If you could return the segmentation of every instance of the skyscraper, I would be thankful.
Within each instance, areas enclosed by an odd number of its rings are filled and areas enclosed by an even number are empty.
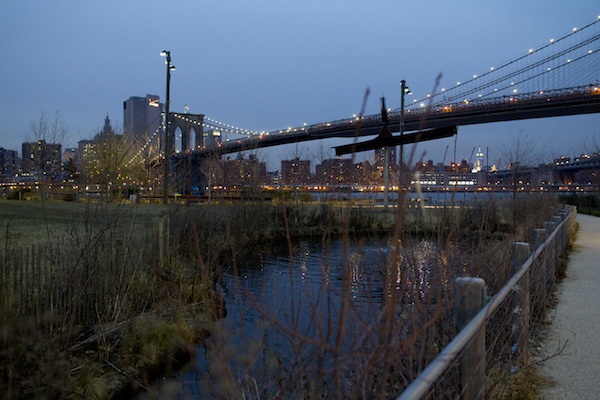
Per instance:
[[[147,94],[146,97],[137,97],[133,96],[124,102],[123,108],[124,116],[124,131],[125,135],[129,140],[136,141],[140,141],[151,136],[160,129],[162,122],[161,116],[162,108],[159,97],[155,95]]]
[[[476,160],[472,170],[473,173],[475,173],[483,170],[484,155],[481,149],[481,147],[479,147],[477,152],[476,155]]]
[[[18,171],[18,165],[19,161],[17,151],[11,150],[7,150],[0,147],[0,175],[5,176],[14,176]]]
[[[62,146],[59,142],[58,144],[48,143],[44,140],[39,140],[36,142],[30,142],[22,143],[22,166],[23,172],[30,173],[37,172],[41,178],[42,174],[48,176],[58,173],[61,169],[62,157]]]
[[[376,166],[383,168],[385,161],[385,148],[374,149],[374,161]],[[392,146],[388,148],[389,162],[390,167],[396,163],[396,150],[397,146]]]
[[[286,185],[289,184],[306,184],[310,182],[310,160],[301,160],[297,157],[291,160],[281,160],[281,169],[282,183]]]

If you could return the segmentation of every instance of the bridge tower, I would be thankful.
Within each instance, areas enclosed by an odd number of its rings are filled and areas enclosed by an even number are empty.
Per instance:
[[[176,154],[175,142],[175,136],[178,127],[181,132],[181,153],[185,154],[189,151],[197,150],[204,146],[204,114],[173,113],[169,113],[169,121],[170,125],[169,134],[169,141],[170,145],[169,153],[171,157],[173,175],[172,179],[175,189],[180,193],[190,193],[193,187],[198,187],[203,188],[206,180],[201,171],[202,163],[204,157],[187,157],[177,158],[172,156]],[[191,145],[192,133],[194,141],[193,146]]]
[[[189,150],[195,150],[201,148],[204,144],[204,132],[203,128],[204,118],[205,114],[189,114],[169,113],[169,119],[170,127],[169,132],[170,154],[175,154],[175,133],[178,127],[182,133],[182,146],[181,151],[185,152]],[[191,146],[191,132],[194,131],[194,146]]]

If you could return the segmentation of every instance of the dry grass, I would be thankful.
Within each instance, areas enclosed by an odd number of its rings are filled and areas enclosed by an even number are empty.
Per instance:
[[[488,390],[485,398],[492,400],[541,400],[540,393],[540,388],[545,387],[553,383],[541,374],[535,365],[526,366],[515,373],[506,373],[510,368],[505,365],[498,365],[488,375]]]
[[[12,350],[0,352],[2,384],[11,397],[31,397],[46,390],[56,390],[56,397],[80,396],[99,399],[123,389],[123,381],[132,390],[146,385],[151,378],[173,372],[182,356],[193,354],[194,348],[189,346],[209,331],[219,311],[214,290],[215,269],[222,266],[237,267],[247,262],[261,243],[280,242],[287,246],[290,258],[296,254],[299,237],[315,237],[327,250],[335,236],[345,243],[343,272],[338,292],[326,284],[316,293],[293,299],[290,310],[260,310],[262,324],[270,329],[268,335],[240,350],[226,341],[227,333],[210,336],[211,385],[217,398],[392,398],[398,395],[456,334],[452,313],[454,300],[452,282],[457,275],[483,276],[493,292],[509,278],[510,241],[529,239],[527,233],[547,218],[551,200],[539,197],[519,199],[519,229],[512,225],[511,211],[492,201],[472,208],[408,209],[393,216],[359,208],[316,205],[295,206],[255,204],[170,207],[171,243],[167,259],[159,260],[156,236],[139,236],[142,231],[153,231],[166,209],[158,206],[10,203],[0,209],[1,217],[11,221],[2,238],[8,248],[26,236],[43,241],[58,234],[64,239],[59,247],[76,271],[93,271],[94,280],[72,279],[73,284],[86,281],[79,302],[86,302],[87,319],[67,318],[57,314],[37,315],[3,324],[1,340]],[[361,238],[379,236],[389,231],[390,252],[387,267],[378,272],[383,281],[381,305],[361,312],[353,294],[353,277],[360,268]],[[105,269],[104,259],[113,259],[118,254],[117,271],[127,271],[117,276]],[[312,315],[308,327],[299,324],[293,316],[301,311]],[[25,377],[24,372],[32,368],[41,374]],[[17,356],[25,352],[30,356],[23,363]],[[106,287],[113,286],[107,301]],[[281,318],[281,311],[293,318]],[[501,381],[498,387],[511,386]]]
[[[12,245],[36,242],[43,242],[54,239],[58,235],[63,234],[74,226],[83,223],[87,220],[92,222],[94,218],[107,218],[114,217],[125,218],[129,220],[135,218],[148,221],[166,214],[168,210],[160,205],[136,204],[126,204],[71,202],[25,201],[4,200],[0,198],[0,243],[4,246],[7,242]]]
[[[292,306],[274,310],[262,309],[259,301],[256,306],[267,333],[259,342],[246,338],[249,344],[242,349],[230,345],[224,337],[214,334],[210,343],[211,387],[216,398],[230,398],[241,393],[246,398],[276,398],[283,395],[293,398],[395,398],[456,334],[453,318],[453,280],[458,275],[482,276],[489,284],[492,292],[497,291],[510,277],[510,245],[512,241],[528,239],[526,229],[540,226],[548,217],[547,207],[553,204],[550,199],[539,197],[519,200],[521,223],[528,228],[518,229],[511,224],[512,211],[492,202],[474,208],[440,209],[435,217],[402,213],[390,240],[391,246],[387,268],[380,273],[384,276],[382,304],[364,314],[353,296],[352,277],[361,266],[356,257],[362,251],[354,233],[350,214],[343,215],[334,229],[346,244],[341,287],[336,289],[324,284],[317,293],[309,293],[292,299]],[[324,249],[328,248],[334,228],[326,226],[321,238]],[[289,257],[294,258],[297,243],[289,233]],[[243,262],[243,257],[232,250],[230,261],[234,264]],[[307,323],[299,324],[297,320],[302,312],[312,316]],[[226,223],[229,234],[233,235],[235,223]],[[412,234],[416,231],[424,240],[414,242]],[[288,218],[288,232],[290,224],[301,217]],[[326,272],[329,267],[326,263],[322,268]]]
[[[174,253],[161,260],[158,252],[157,219],[167,211],[164,207],[38,202],[7,202],[2,208],[3,218],[10,219],[4,232],[0,281],[0,319],[2,323],[0,334],[0,391],[12,398],[103,398],[141,387],[154,377],[173,373],[174,368],[193,355],[196,343],[207,335],[221,311],[210,271],[201,270],[201,266]],[[26,238],[38,244],[36,253],[23,257],[19,248]],[[39,277],[43,280],[32,283],[34,277]]]

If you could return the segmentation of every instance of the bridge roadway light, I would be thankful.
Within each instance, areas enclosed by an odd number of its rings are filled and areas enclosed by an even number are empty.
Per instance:
[[[165,156],[164,173],[164,186],[163,203],[168,205],[168,187],[169,165],[170,148],[169,139],[169,124],[170,126],[169,117],[170,95],[170,76],[171,70],[175,70],[175,67],[171,63],[171,58],[170,51],[164,50],[159,54],[166,58],[165,62],[167,66],[166,71],[166,89],[165,112],[165,129],[164,152]]]

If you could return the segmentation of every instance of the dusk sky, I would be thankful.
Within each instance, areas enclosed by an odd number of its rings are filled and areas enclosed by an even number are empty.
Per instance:
[[[132,96],[158,95],[165,100],[165,63],[159,52],[170,49],[175,70],[171,82],[171,111],[201,113],[216,120],[247,129],[268,131],[350,117],[360,110],[366,88],[370,89],[366,114],[378,114],[382,95],[390,108],[400,107],[400,80],[405,79],[417,99],[432,91],[437,74],[442,74],[442,86],[465,79],[518,56],[599,17],[599,0],[551,1],[546,0],[462,1],[335,0],[171,1],[54,1],[4,0],[0,16],[0,39],[2,54],[0,61],[0,147],[21,151],[21,143],[32,134],[28,125],[44,111],[51,120],[58,111],[70,134],[63,147],[75,147],[78,140],[91,138],[100,130],[108,113],[117,132],[123,129],[123,101]],[[501,144],[520,133],[535,142],[547,161],[561,154],[571,155],[600,150],[591,144],[600,142],[600,114],[553,118],[460,127],[456,145],[456,160],[469,159],[474,147],[489,148],[491,158],[497,160]],[[295,148],[261,150],[259,155],[269,161],[269,169],[279,169],[279,158],[291,158],[297,150],[310,159],[318,144],[310,141]],[[419,145],[417,153],[441,163],[448,145],[447,161],[454,159],[454,138]],[[349,140],[331,140],[324,143],[327,148]]]

